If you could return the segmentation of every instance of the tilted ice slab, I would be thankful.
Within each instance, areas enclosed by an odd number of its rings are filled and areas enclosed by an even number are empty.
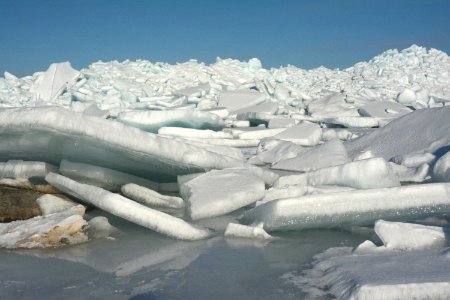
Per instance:
[[[311,123],[301,123],[301,124],[291,127],[276,135],[273,138],[292,142],[299,145],[306,146],[313,146],[317,145],[320,141],[322,136],[322,130],[319,125]]]
[[[165,138],[114,122],[94,117],[85,116],[62,108],[50,107],[12,109],[0,112],[0,160],[14,159],[35,160],[58,164],[63,158],[113,169],[130,174],[160,181],[168,181],[179,175],[207,170],[241,166],[243,162],[236,159],[214,153],[193,145]]]
[[[382,158],[372,158],[370,159],[362,160],[331,167],[321,169],[307,173],[296,175],[282,176],[275,184],[276,187],[281,187],[291,185],[309,185],[313,186],[322,185],[340,185],[363,189],[364,189],[400,186],[399,180],[389,163]]]
[[[343,226],[364,225],[370,225],[379,219],[391,221],[413,220],[428,216],[438,215],[450,212],[450,184],[427,184],[378,189],[360,190],[336,193],[320,194],[273,201],[260,205],[248,211],[241,217],[240,222],[244,224],[254,224],[263,223],[265,231],[290,230]]]
[[[389,300],[400,299],[415,299],[444,300],[450,297],[449,265],[450,261],[449,249],[414,252],[381,252],[366,254],[355,254],[348,248],[332,248],[321,254],[316,256],[313,269],[305,271],[300,275],[290,273],[283,275],[283,278],[310,294],[311,298],[328,298],[330,293],[339,299],[352,299],[356,300],[383,299]]]
[[[66,86],[73,84],[76,78],[79,76],[80,72],[72,68],[70,62],[65,62],[61,63],[57,63],[51,64],[46,72],[38,79],[36,83],[37,85],[33,88],[36,94],[36,98],[46,101],[50,101],[61,94]]]
[[[334,139],[316,147],[306,148],[302,151],[300,151],[296,157],[280,160],[272,164],[271,168],[275,169],[306,172],[319,169],[343,164],[347,162],[348,158],[346,149],[341,141]]]
[[[139,177],[114,170],[93,165],[73,162],[63,159],[60,164],[60,173],[63,175],[79,182],[97,186],[112,191],[119,191],[122,186],[129,183],[135,183],[150,188],[154,190],[158,190],[159,184],[155,182]]]
[[[219,107],[223,107],[227,108],[230,113],[236,113],[236,111],[262,103],[266,99],[266,95],[257,91],[248,89],[242,89],[244,90],[228,91],[220,93],[218,104]]]
[[[183,220],[145,206],[117,194],[112,193],[97,187],[79,183],[61,175],[51,173],[46,176],[46,180],[52,185],[62,191],[112,214],[134,223],[150,229],[173,238],[185,240],[197,240],[206,238],[211,234],[210,230],[188,223]]]
[[[0,223],[0,248],[24,248],[47,247],[61,246],[69,244],[74,244],[87,241],[87,237],[83,231],[87,224],[83,217],[85,209],[82,205],[79,205],[60,212],[51,214],[44,216],[39,216],[26,220],[16,221],[8,223]]]
[[[171,110],[136,111],[129,111],[120,113],[117,118],[118,121],[130,126],[136,127],[151,132],[157,132],[160,127],[181,127],[203,129],[219,129],[224,127],[224,123],[220,117],[215,114],[207,112],[189,109],[173,109]]]
[[[57,168],[54,166],[44,162],[34,161],[10,160],[2,164],[0,161],[0,178],[24,178],[39,177],[43,178],[50,172],[57,172]]]
[[[244,168],[235,168],[233,169],[226,169],[218,171],[214,170],[196,177],[180,184],[180,193],[182,197],[188,204],[188,212],[190,217],[194,220],[223,215],[262,199],[264,197],[265,187],[264,181],[251,170]]]
[[[389,160],[395,156],[412,153],[424,152],[433,153],[443,147],[450,145],[450,124],[449,120],[450,112],[450,106],[447,107],[417,110],[391,122],[384,127],[374,131],[357,139],[349,141],[345,143],[346,147],[351,158],[355,158],[369,151],[374,156],[379,156]]]
[[[121,187],[121,191],[125,196],[138,202],[149,207],[155,207],[178,208],[184,208],[185,204],[182,198],[178,197],[162,195],[152,190],[142,186],[133,183],[129,183]]]

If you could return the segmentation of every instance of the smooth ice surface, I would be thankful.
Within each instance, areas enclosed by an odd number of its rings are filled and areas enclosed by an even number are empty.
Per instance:
[[[6,162],[0,162],[0,178],[25,178],[38,177],[42,178],[46,176],[50,172],[57,172],[57,168],[54,166],[44,162],[34,161],[10,160]]]
[[[87,223],[83,218],[85,209],[81,204],[63,211],[43,216],[38,216],[27,220],[23,220],[6,223],[0,223],[0,248],[21,248],[50,247],[61,246],[83,242],[87,241],[87,237],[83,230]]]
[[[10,158],[46,161],[57,165],[63,158],[79,162],[92,164],[113,169],[134,175],[157,178],[161,181],[165,179],[173,178],[177,175],[201,171],[207,169],[221,169],[225,167],[236,167],[242,165],[241,161],[204,150],[196,146],[165,138],[117,123],[98,118],[85,116],[62,108],[50,107],[14,109],[6,111],[0,111],[0,159],[6,159]]]
[[[78,204],[74,202],[54,195],[48,194],[44,194],[46,195],[41,196],[38,198],[36,200],[43,215],[47,215],[67,210],[77,205]]]
[[[112,191],[119,191],[122,186],[129,183],[134,183],[156,190],[159,188],[159,184],[155,182],[146,179],[121,172],[106,168],[82,163],[73,162],[63,159],[60,164],[60,173],[63,175],[79,182],[97,186]]]
[[[435,248],[441,248],[445,246],[447,242],[446,239],[446,233],[442,227],[396,222],[389,222],[380,220],[375,223],[374,231],[381,240],[386,248],[386,249],[407,251],[416,250],[425,250]]]
[[[226,228],[224,234],[227,237],[233,237],[255,239],[270,239],[273,237],[266,233],[262,227],[254,226],[249,226],[233,223],[229,223]]]
[[[112,193],[97,187],[79,183],[61,175],[51,173],[45,177],[49,183],[61,190],[77,198],[93,205],[112,214],[120,217],[137,224],[173,238],[187,240],[195,240],[207,238],[211,232],[207,229],[188,223],[180,219],[147,207],[117,194]]]
[[[362,189],[366,189],[388,187],[394,187],[400,185],[399,179],[389,164],[382,158],[372,158],[370,159],[362,160],[331,167],[321,169],[307,173],[297,175],[281,176],[275,184],[276,187],[281,187],[291,185],[309,185],[313,186],[322,185],[339,185]]]
[[[254,224],[263,223],[265,231],[288,230],[343,226],[366,225],[372,225],[378,218],[390,221],[418,219],[425,216],[438,215],[450,212],[450,184],[424,184],[389,188],[360,190],[335,193],[319,194],[273,201],[258,206],[244,213],[239,222],[245,224]]]
[[[178,197],[162,195],[151,189],[131,183],[121,186],[121,192],[127,197],[149,207],[156,207],[179,208],[184,208],[185,204],[182,198]]]
[[[250,107],[254,105],[262,103],[266,98],[265,94],[252,90],[238,90],[234,91],[228,91],[220,93],[218,104],[219,107],[224,107],[228,109],[232,113],[237,113],[235,112],[244,108]]]
[[[292,142],[299,145],[308,146],[313,146],[319,143],[322,136],[322,130],[319,125],[311,123],[302,123],[298,125],[293,126],[274,136],[275,139],[278,139]]]
[[[180,193],[182,197],[188,204],[188,211],[190,218],[194,220],[223,215],[245,206],[256,202],[264,197],[265,187],[263,179],[250,170],[243,168],[236,168],[217,171],[214,170],[196,177],[180,185]]]

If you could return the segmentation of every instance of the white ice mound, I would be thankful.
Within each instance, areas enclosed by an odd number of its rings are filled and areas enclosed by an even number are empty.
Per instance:
[[[36,199],[36,200],[43,215],[47,215],[67,210],[77,205],[75,202],[61,198],[57,196],[50,194],[45,194]]]
[[[233,223],[229,223],[226,228],[224,235],[227,237],[249,238],[254,239],[270,239],[273,237],[266,232],[265,232],[263,228],[258,226],[249,226],[238,224]]]
[[[189,240],[197,240],[206,238],[211,234],[210,230],[188,223],[183,220],[153,209],[149,208],[120,195],[112,193],[97,187],[79,183],[61,175],[51,173],[46,176],[46,180],[52,185],[62,191],[112,214],[139,225],[176,239]]]
[[[124,184],[131,183],[135,183],[158,191],[159,186],[158,183],[139,177],[121,172],[106,168],[82,163],[78,163],[63,159],[60,164],[60,173],[65,176],[70,178],[78,182],[93,185],[112,191],[119,191]]]
[[[275,169],[307,172],[323,168],[340,165],[346,163],[348,160],[347,151],[343,144],[340,140],[334,139],[316,147],[306,148],[302,151],[299,151],[298,155],[295,157],[277,161],[276,163],[272,164],[271,168]]]
[[[31,219],[11,222],[9,223],[0,223],[0,248],[36,248],[60,246],[87,241],[87,237],[83,231],[87,224],[83,217],[85,209],[82,205],[79,205],[64,211],[43,216],[35,217]]]
[[[121,186],[121,191],[125,196],[142,204],[146,206],[151,207],[180,208],[184,208],[185,204],[182,198],[178,197],[162,195],[148,188],[131,183]]]
[[[281,139],[279,140],[289,141],[299,145],[306,146],[313,146],[317,145],[320,141],[322,136],[322,130],[319,125],[312,123],[302,123],[295,126],[290,127],[282,132],[274,136],[275,139]]]
[[[193,220],[223,215],[262,199],[264,197],[265,189],[264,181],[251,170],[244,168],[232,168],[234,169],[215,170],[200,175],[191,180],[180,183],[180,193],[182,197],[188,204],[188,213]]]
[[[39,177],[43,178],[50,172],[57,172],[57,168],[54,166],[44,162],[34,161],[10,160],[4,163],[0,162],[0,178],[24,178]]]
[[[35,88],[36,98],[46,101],[51,101],[62,93],[67,86],[73,84],[80,73],[79,71],[73,69],[70,62],[65,62],[61,63],[55,63],[51,64],[46,72],[42,74],[40,78],[37,80]]]
[[[383,220],[379,220],[375,224],[374,228],[377,235],[381,240],[387,249],[408,251],[415,250],[425,250],[435,248],[443,248],[446,244],[446,233],[442,227],[396,222],[388,222]]]
[[[306,229],[311,228],[321,228],[358,225],[370,225],[379,219],[393,221],[412,220],[428,216],[439,215],[450,212],[450,184],[432,184],[414,185],[390,188],[362,190],[323,194],[319,194],[273,201],[260,205],[248,211],[241,217],[240,222],[246,224],[263,223],[265,231]]]
[[[202,171],[210,169],[218,169],[241,166],[243,162],[238,160],[208,151],[196,146],[165,138],[114,122],[94,117],[85,116],[63,108],[51,107],[10,109],[6,111],[0,111],[0,160],[6,160],[11,158],[29,160],[37,160],[58,164],[63,158],[82,163],[92,164],[151,179],[156,178],[160,181],[167,181],[174,179],[177,175]]]
[[[365,152],[371,151],[374,156],[379,156],[389,160],[393,157],[406,154],[423,152],[434,153],[441,148],[450,144],[450,124],[449,120],[450,112],[450,106],[439,108],[423,109],[412,112],[391,122],[386,126],[371,133],[345,143],[349,156],[353,159]]]
[[[281,176],[275,184],[276,187],[281,187],[291,185],[307,185],[311,186],[326,185],[339,185],[351,187],[359,189],[367,189],[399,186],[400,184],[399,180],[389,163],[382,158],[373,158],[369,159],[352,162],[341,165],[321,169],[307,173],[297,175]]]
[[[433,171],[433,179],[437,181],[450,182],[450,152],[447,152],[447,153],[437,160],[437,161],[434,166]]]
[[[172,110],[162,110],[144,111],[140,110],[136,111],[128,111],[120,113],[117,118],[118,121],[130,126],[136,127],[151,132],[157,132],[160,127],[181,127],[201,129],[220,129],[225,126],[223,120],[215,114],[203,111],[188,109],[174,109]]]

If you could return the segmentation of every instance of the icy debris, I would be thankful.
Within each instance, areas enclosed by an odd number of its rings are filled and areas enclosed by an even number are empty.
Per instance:
[[[391,221],[412,220],[450,212],[450,184],[423,184],[389,188],[351,191],[336,193],[319,194],[272,201],[258,206],[248,211],[240,218],[240,222],[244,224],[263,223],[265,231],[287,230],[334,227],[340,226],[369,225],[380,219]]]
[[[426,250],[434,248],[442,248],[447,244],[446,237],[446,233],[442,227],[419,225],[421,224],[415,224],[395,222],[389,222],[380,220],[375,223],[374,230],[383,243],[386,249],[407,251],[416,250]]]
[[[48,194],[46,194],[36,199],[36,201],[38,204],[41,211],[44,216],[47,215],[51,214],[56,213],[70,209],[70,208],[78,205],[78,204],[72,201],[65,199],[59,197],[54,195]]]
[[[437,181],[450,182],[450,152],[447,152],[447,153],[437,160],[437,161],[434,166],[433,171],[433,180]]]
[[[80,75],[79,71],[73,69],[70,62],[65,62],[61,63],[55,63],[50,65],[47,71],[40,76],[33,87],[37,96],[37,98],[45,101],[49,101],[53,100],[58,96],[63,93],[65,88],[75,83],[75,79]]]
[[[233,169],[226,169],[218,171],[214,170],[198,176],[191,180],[180,182],[180,193],[182,197],[188,204],[188,212],[191,219],[194,220],[223,215],[245,206],[256,202],[264,197],[265,189],[264,181],[252,171],[245,168],[235,168]]]
[[[139,177],[114,170],[93,165],[81,163],[73,162],[63,159],[60,164],[60,173],[63,175],[79,182],[97,186],[112,191],[119,191],[124,184],[131,183],[137,184],[156,190],[159,188],[159,184],[155,182]]]
[[[266,232],[265,232],[263,228],[258,226],[249,226],[238,224],[233,223],[229,223],[226,228],[225,232],[224,233],[225,237],[249,238],[258,239],[272,239],[273,237]]]
[[[307,172],[319,169],[343,164],[348,161],[347,152],[342,142],[338,140],[332,140],[316,147],[306,148],[302,151],[300,151],[296,157],[286,159],[282,159],[272,164],[271,168],[276,169],[294,171],[300,171]]]
[[[322,136],[322,132],[321,128],[317,124],[309,123],[304,122],[298,125],[289,128],[274,136],[273,138],[286,141],[289,141],[299,145],[306,146],[312,146],[317,145],[320,141]]]
[[[339,185],[362,189],[389,187],[399,186],[400,184],[399,180],[389,163],[388,163],[382,158],[373,158],[371,159],[361,160],[340,165],[321,169],[307,173],[296,175],[282,176],[275,184],[276,187],[281,187],[291,185],[309,185],[313,186],[322,185]]]
[[[103,216],[98,216],[93,218],[88,221],[87,233],[90,238],[100,238],[107,237],[112,233],[118,229],[116,228],[110,224],[107,218]]]
[[[117,194],[112,193],[97,187],[79,183],[61,175],[50,173],[45,177],[48,182],[62,191],[67,193],[79,199],[95,206],[112,214],[139,225],[176,239],[189,240],[197,240],[206,238],[211,234],[210,230],[188,223],[183,220],[153,209],[147,207]]]
[[[62,108],[52,107],[37,107],[35,108],[11,109],[7,111],[0,111],[0,137],[2,141],[0,149],[0,159],[11,158],[33,160],[40,160],[58,164],[63,158],[104,167],[150,179],[157,178],[161,181],[169,181],[178,175],[212,169],[221,169],[227,167],[237,167],[242,165],[242,161],[205,150],[197,146],[165,138],[114,122],[94,117],[85,116]]]
[[[185,204],[182,198],[178,197],[162,195],[153,190],[136,184],[131,183],[122,186],[121,191],[125,196],[142,204],[149,207],[154,208],[162,207],[165,208],[184,208]]]
[[[136,127],[149,132],[157,132],[160,127],[181,127],[201,129],[220,129],[224,127],[224,123],[220,117],[215,114],[203,111],[187,109],[174,110],[148,111],[128,111],[120,113],[117,118],[118,121],[130,126]]]
[[[83,242],[87,241],[87,237],[84,232],[84,228],[87,226],[87,222],[83,219],[85,209],[82,205],[78,205],[63,211],[22,221],[16,221],[8,223],[0,223],[0,248],[36,248],[61,246]]]
[[[415,182],[419,183],[424,181],[430,179],[429,173],[430,169],[429,165],[425,163],[415,168],[408,168],[404,166],[395,164],[396,163],[390,163],[391,166],[401,182]]]
[[[43,178],[50,172],[57,172],[57,167],[44,162],[34,161],[10,160],[4,163],[0,162],[0,178],[26,178],[39,177]]]

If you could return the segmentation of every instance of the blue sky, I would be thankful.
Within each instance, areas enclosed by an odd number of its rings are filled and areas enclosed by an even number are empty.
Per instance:
[[[182,62],[192,58],[208,63],[214,62],[216,57],[246,60],[257,56],[267,68],[290,64],[309,69],[320,66],[345,68],[361,60],[367,60],[389,48],[403,49],[414,43],[450,52],[450,1],[429,0],[419,1],[357,1],[319,0],[315,1],[215,0],[159,0],[149,1],[85,0],[69,1],[61,0],[47,1],[0,0],[0,75],[6,70],[21,77],[39,70],[46,70],[50,63],[69,60],[75,68],[79,69],[99,60],[147,59],[151,61]]]

